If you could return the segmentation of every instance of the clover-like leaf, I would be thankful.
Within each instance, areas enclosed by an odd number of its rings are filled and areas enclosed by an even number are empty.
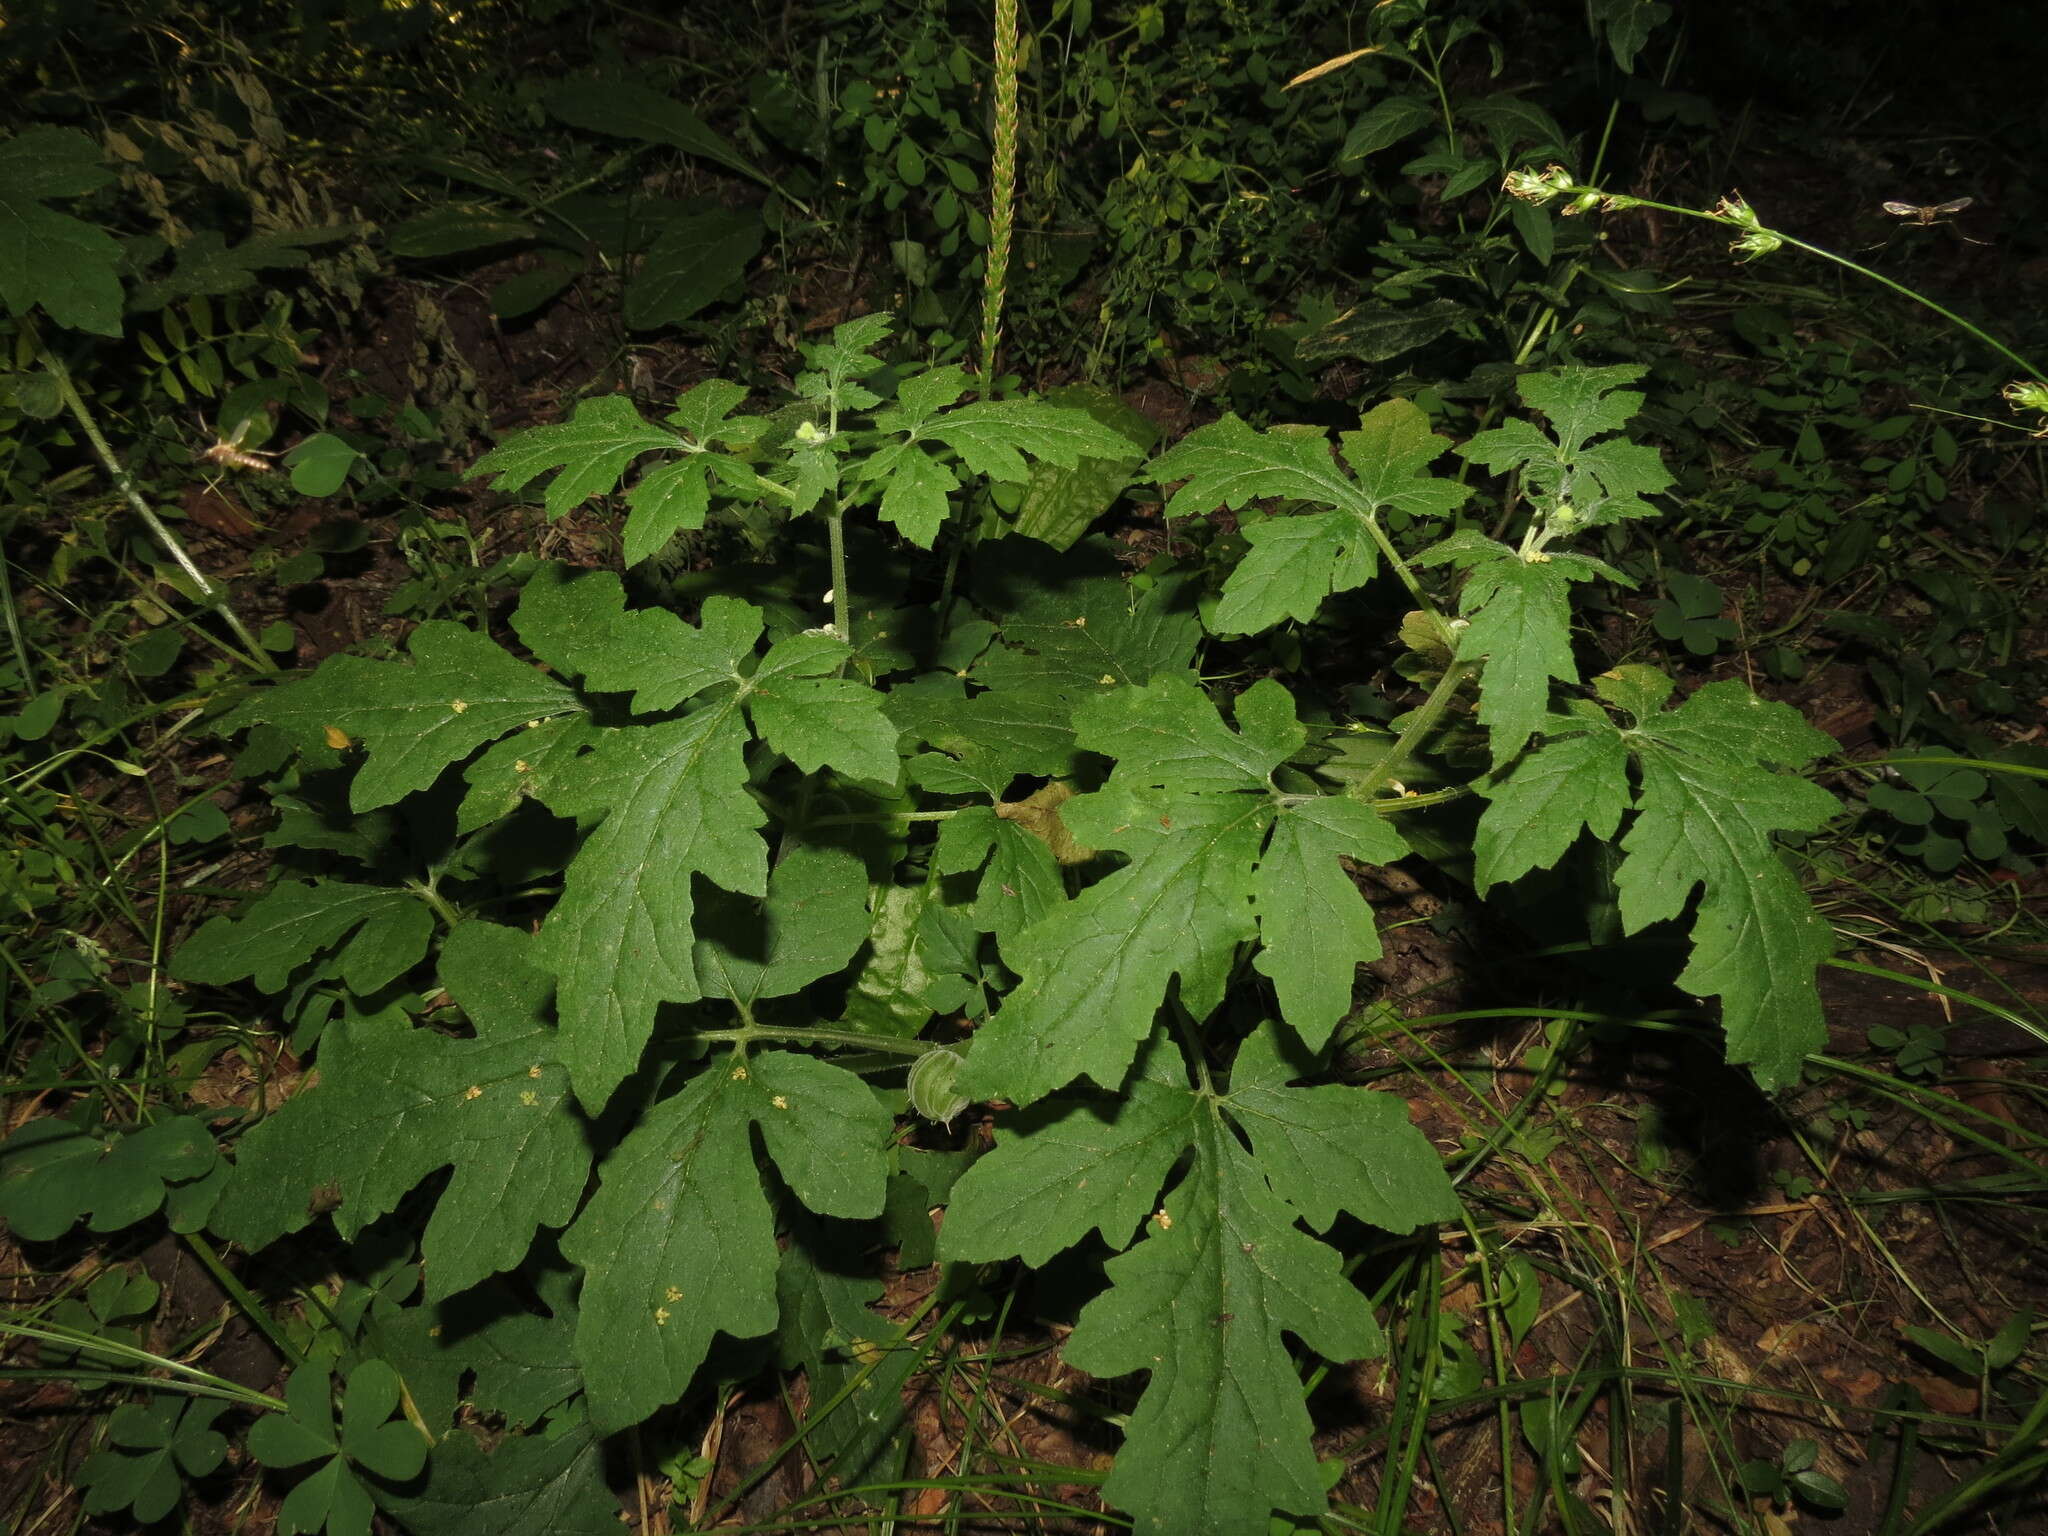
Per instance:
[[[326,1530],[332,1536],[368,1536],[375,1508],[371,1493],[357,1472],[358,1467],[386,1481],[403,1481],[417,1474],[425,1464],[428,1442],[410,1422],[390,1417],[399,1407],[403,1389],[395,1372],[384,1361],[372,1359],[359,1364],[348,1374],[339,1429],[332,1408],[333,1381],[326,1366],[308,1364],[293,1372],[284,1389],[288,1412],[267,1414],[252,1426],[246,1442],[251,1455],[268,1467],[286,1468],[319,1463],[287,1493],[277,1515],[278,1530],[289,1535]]]
[[[84,1506],[89,1513],[106,1514],[129,1509],[137,1521],[147,1525],[165,1518],[176,1505],[185,1479],[204,1477],[222,1465],[227,1451],[227,1440],[213,1426],[231,1405],[218,1399],[161,1397],[146,1403],[126,1403],[115,1409],[107,1421],[109,1446],[88,1456],[78,1472],[85,1491]]]
[[[112,1232],[149,1217],[163,1207],[168,1191],[203,1180],[215,1167],[217,1152],[214,1138],[198,1120],[176,1116],[131,1129],[81,1126],[68,1119],[48,1117],[25,1121],[0,1146],[0,1215],[19,1239],[38,1242],[55,1240],[83,1217],[94,1232]]]

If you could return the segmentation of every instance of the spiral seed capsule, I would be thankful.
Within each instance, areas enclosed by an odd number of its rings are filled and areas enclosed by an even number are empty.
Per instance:
[[[946,1125],[967,1108],[970,1101],[956,1092],[954,1086],[965,1058],[949,1048],[941,1047],[925,1052],[910,1067],[906,1084],[911,1107],[925,1118]]]

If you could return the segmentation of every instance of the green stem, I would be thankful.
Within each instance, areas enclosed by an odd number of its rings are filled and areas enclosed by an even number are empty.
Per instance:
[[[838,637],[850,647],[854,644],[850,621],[850,604],[848,590],[843,506],[826,513],[830,567],[833,626]]]
[[[1388,752],[1349,792],[1351,798],[1368,800],[1404,766],[1419,744],[1435,730],[1455,694],[1475,668],[1476,662],[1452,661]]]
[[[1940,316],[2038,380],[2048,380],[2043,370],[1969,321],[1916,290],[1838,254],[1759,223],[1712,210],[1696,209],[1623,194],[1610,194],[1597,187],[1559,185],[1554,194],[1571,200],[1590,195],[1605,199],[1614,211],[1645,208],[1712,223],[1747,233],[1756,233],[1820,258],[1878,284]]]
[[[1369,511],[1364,518],[1365,526],[1387,565],[1393,570],[1421,611],[1430,618],[1441,636],[1447,643],[1455,645],[1456,633],[1434,603],[1424,591],[1416,577],[1378,524],[1376,515]]]
[[[1896,764],[1959,767],[2048,780],[2048,769],[2012,762],[1958,756],[1901,754],[1896,756],[1853,760],[1843,765],[1860,771]]]
[[[905,824],[940,822],[951,819],[961,814],[961,808],[954,809],[896,812],[842,813],[816,818],[805,823],[806,827],[873,825],[891,826]]]
[[[27,334],[40,362],[56,382],[60,398],[87,439],[115,487],[160,546],[187,576],[200,598],[215,611],[248,652],[245,659],[260,671],[275,672],[278,667],[228,603],[225,595],[200,568],[182,544],[147,502],[102,432],[61,360],[44,346],[31,326]]]
[[[920,1056],[931,1048],[930,1043],[814,1026],[776,1026],[749,1024],[739,1028],[693,1031],[692,1038],[711,1043],[731,1044],[743,1047],[761,1041],[853,1047],[908,1056]]]
[[[7,572],[4,541],[0,541],[0,618],[4,618],[5,626],[21,678],[21,686],[24,693],[32,695],[37,692],[35,672],[21,627],[12,584]]]
[[[245,1313],[253,1324],[277,1350],[284,1360],[296,1370],[306,1363],[305,1356],[291,1341],[272,1315],[229,1269],[213,1246],[199,1233],[183,1234],[188,1246],[218,1285]]]
[[[288,1411],[287,1405],[281,1400],[174,1360],[115,1340],[65,1329],[59,1330],[0,1319],[0,1334],[24,1337],[131,1363],[142,1369],[169,1371],[181,1380],[167,1382],[154,1378],[142,1378],[147,1385],[157,1388],[169,1387],[191,1395],[214,1397],[272,1411]],[[73,1372],[55,1370],[50,1374],[66,1379],[75,1379]]]
[[[1923,306],[1973,337],[2037,379],[2048,378],[2040,368],[1991,336],[1979,327],[1921,293],[1882,274],[1846,258],[1778,231],[1772,230],[1786,244],[1834,263],[1849,271],[1876,282],[1899,295]]]
[[[707,1511],[697,1528],[708,1530],[717,1526],[722,1516],[781,1463],[788,1454],[799,1447],[827,1417],[861,1390],[889,1357],[889,1347],[875,1351],[874,1356],[823,1405],[814,1405],[804,1424],[715,1506]],[[938,1306],[946,1287],[935,1287],[899,1327],[891,1347],[909,1347],[913,1330]],[[966,1307],[966,1301],[952,1301],[933,1333],[933,1337],[942,1336],[956,1323]],[[929,1353],[929,1344],[921,1353]]]
[[[425,882],[410,882],[409,887],[439,918],[446,929],[451,931],[461,923],[462,916],[432,885]]]
[[[1200,1094],[1210,1097],[1216,1096],[1200,1030],[1184,1005],[1175,997],[1172,1008],[1176,1032],[1180,1038],[1189,1061],[1197,1076]]]

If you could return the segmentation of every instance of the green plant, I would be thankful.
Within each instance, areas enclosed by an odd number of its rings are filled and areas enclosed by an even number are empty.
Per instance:
[[[229,1443],[214,1426],[231,1405],[218,1400],[165,1396],[146,1403],[123,1404],[107,1420],[108,1448],[95,1452],[80,1469],[87,1511],[97,1514],[131,1511],[137,1521],[150,1525],[170,1515],[183,1491],[185,1480],[205,1477],[224,1462]]]
[[[1588,203],[1535,164],[1576,153],[1575,107],[1614,98],[1594,166],[1678,98],[1626,73],[1665,8],[1604,0],[1532,46],[1474,3],[1008,6],[958,8],[937,0],[685,14],[529,0],[464,13],[345,4],[249,12],[247,40],[203,6],[120,14],[134,39],[178,38],[173,90],[117,62],[89,81],[26,19],[6,76],[110,147],[121,182],[43,197],[122,235],[113,335],[55,334],[73,272],[16,262],[1,600],[0,859],[9,1088],[53,1111],[0,1144],[0,1208],[31,1261],[91,1257],[0,1317],[10,1374],[76,1392],[41,1481],[82,1477],[87,1512],[161,1516],[253,1415],[232,1493],[273,1480],[286,1530],[606,1533],[627,1501],[687,1529],[1095,1521],[1174,1531],[1463,1528],[1473,1461],[1449,1439],[1489,1419],[1501,1530],[1677,1529],[1691,1509],[1743,1526],[1826,1505],[1828,1450],[1755,1417],[1844,1408],[1730,1361],[1772,1299],[1688,1294],[1687,1228],[1638,1230],[1765,1121],[1721,1053],[1794,1096],[1725,1256],[1799,1274],[1798,1236],[1863,1246],[1857,1295],[1898,1283],[1917,1347],[1986,1388],[1971,1415],[1900,1395],[1858,1406],[1897,1452],[1887,1529],[1904,1531],[1917,1444],[1976,1460],[1916,1530],[2041,1475],[2033,1322],[1953,1312],[1888,1219],[2039,1193],[2038,1136],[1939,1077],[1943,1036],[1872,1028],[1883,1068],[1822,1056],[1814,972],[1840,939],[1959,960],[2013,952],[2044,767],[2026,743],[2029,508],[1952,515],[1999,446],[1954,426],[1994,379],[1956,368],[1953,337],[1859,340],[1853,305],[1750,282],[1687,285],[1686,256],[1494,191],[1504,171]],[[1874,683],[1891,756],[1841,773],[1863,814],[1831,827],[1822,735],[1723,676],[1752,662],[1781,682],[1839,644]],[[350,262],[281,231],[344,154],[350,199],[404,212],[410,279],[343,305]],[[223,1337],[131,1262],[163,1231],[279,1353],[279,1400],[203,1371]],[[1243,411],[1172,443],[1101,384],[1020,390],[1024,379],[1138,357]],[[319,583],[412,620],[277,686],[238,666],[333,641],[276,619]],[[625,373],[614,320],[697,323],[746,276],[750,296],[711,378],[652,411],[653,380],[702,372],[648,336]],[[1859,1188],[1859,1155],[1905,1116],[1997,1171]],[[475,468],[501,495],[454,497],[458,460],[508,376],[552,423],[511,433]],[[1689,673],[1680,684],[1601,644],[1645,612]],[[328,516],[296,550],[180,510],[224,492],[258,529]],[[2043,1038],[2025,1010],[1932,984],[1927,992]],[[2003,866],[1981,886],[1929,877],[1954,846]],[[1057,1466],[1019,1426],[1057,1417],[1082,1454]],[[824,329],[896,286],[910,315]],[[1328,1409],[1362,1392],[1375,1409],[1347,1434]],[[250,629],[215,616],[230,573]],[[87,182],[82,138],[50,161]],[[1777,237],[1728,205],[1751,251]]]
[[[405,662],[334,658],[309,677],[259,691],[221,724],[297,754],[279,803],[340,776],[348,787],[322,839],[353,868],[278,882],[240,916],[211,919],[176,958],[185,981],[335,998],[319,1042],[322,1083],[245,1133],[211,1227],[252,1248],[306,1223],[315,1200],[356,1243],[422,1179],[453,1164],[422,1241],[429,1306],[524,1266],[547,1228],[581,1281],[571,1364],[597,1432],[640,1424],[688,1392],[719,1333],[745,1340],[777,1328],[777,1278],[795,1264],[845,1264],[833,1234],[880,1215],[915,1146],[976,1101],[1007,1101],[994,1148],[947,1184],[939,1253],[960,1274],[1014,1256],[1036,1266],[1095,1234],[1116,1256],[1066,1349],[1071,1363],[1106,1377],[1149,1370],[1104,1494],[1158,1529],[1223,1531],[1324,1505],[1287,1331],[1333,1361],[1378,1352],[1383,1334],[1328,1241],[1340,1212],[1396,1234],[1458,1213],[1437,1159],[1389,1097],[1322,1078],[1359,964],[1380,952],[1372,916],[1340,861],[1402,858],[1401,821],[1457,797],[1396,788],[1430,754],[1485,801],[1472,846],[1481,887],[1506,885],[1623,826],[1619,910],[1629,932],[1695,911],[1687,989],[1720,995],[1730,1056],[1783,1083],[1820,1038],[1811,976],[1829,943],[1769,834],[1821,823],[1833,798],[1767,764],[1802,765],[1826,744],[1790,711],[1719,683],[1668,710],[1669,680],[1640,667],[1581,682],[1568,639],[1571,585],[1614,574],[1566,546],[1589,531],[1646,514],[1665,472],[1622,432],[1638,405],[1628,368],[1527,375],[1522,392],[1551,426],[1513,419],[1458,450],[1518,486],[1526,524],[1512,544],[1460,529],[1404,560],[1382,526],[1394,514],[1442,528],[1470,490],[1429,470],[1448,447],[1411,403],[1388,401],[1340,440],[1224,420],[1153,462],[1178,514],[1281,498],[1316,509],[1248,521],[1245,556],[1211,594],[1167,566],[1127,585],[1084,543],[1064,560],[983,543],[966,604],[943,587],[928,610],[879,611],[852,585],[886,553],[846,524],[866,508],[921,547],[973,512],[986,482],[1129,450],[1088,413],[1025,398],[960,405],[962,370],[884,371],[885,319],[865,319],[813,346],[780,425],[736,414],[738,387],[699,384],[657,425],[614,396],[506,440],[476,466],[513,490],[553,468],[549,510],[612,491],[642,455],[659,455],[629,491],[628,560],[644,559],[678,530],[822,519],[826,589],[786,600],[745,565],[711,584],[695,620],[629,601],[617,577],[543,567],[522,592],[512,628],[545,673],[480,633],[437,620],[415,630]],[[1331,735],[1273,678],[1233,699],[1234,729],[1189,670],[1204,639],[1302,621],[1385,564],[1446,656],[1426,700],[1342,793],[1318,779]],[[469,1037],[416,1027],[403,979],[433,951]],[[522,1479],[553,1446],[500,1447],[492,1476]],[[464,1450],[435,1451],[427,1491],[471,1474]],[[540,918],[534,938],[479,916],[511,901]],[[403,806],[413,856],[379,850]]]
[[[306,1365],[293,1373],[284,1392],[288,1412],[264,1415],[250,1431],[249,1452],[269,1468],[296,1468],[313,1463],[313,1469],[295,1484],[278,1511],[279,1530],[290,1532],[330,1532],[334,1536],[368,1536],[375,1508],[372,1492],[363,1475],[402,1485],[424,1466],[428,1442],[414,1425],[391,1417],[400,1407],[403,1388],[397,1373],[381,1360],[367,1360],[348,1373],[338,1426],[333,1405],[334,1383],[328,1369]]]
[[[1670,595],[1653,606],[1651,613],[1652,626],[1662,639],[1679,645],[1694,656],[1711,656],[1721,645],[1736,637],[1735,623],[1721,616],[1725,600],[1719,587],[1706,579],[1683,572],[1671,572],[1664,582]]]
[[[1847,1505],[1847,1494],[1838,1480],[1815,1469],[1819,1448],[1815,1441],[1801,1438],[1790,1442],[1775,1461],[1757,1457],[1743,1464],[1738,1473],[1741,1488],[1750,1495],[1768,1500],[1781,1509],[1795,1502],[1823,1514],[1839,1512]]]

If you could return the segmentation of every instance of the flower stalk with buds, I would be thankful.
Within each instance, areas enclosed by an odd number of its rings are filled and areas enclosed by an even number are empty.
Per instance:
[[[1512,196],[1542,207],[1562,199],[1567,217],[1598,211],[1612,213],[1644,208],[1719,224],[1737,232],[1730,249],[1742,261],[1768,256],[1788,246],[1830,262],[1881,285],[1925,307],[2032,376],[2008,387],[2004,397],[2017,408],[2048,411],[2048,373],[1965,319],[1922,294],[1878,272],[1764,224],[1752,206],[1736,192],[1723,197],[1710,210],[1673,205],[1578,183],[1565,167],[1553,163],[1539,173],[1525,169],[1508,172],[1502,188]]]

